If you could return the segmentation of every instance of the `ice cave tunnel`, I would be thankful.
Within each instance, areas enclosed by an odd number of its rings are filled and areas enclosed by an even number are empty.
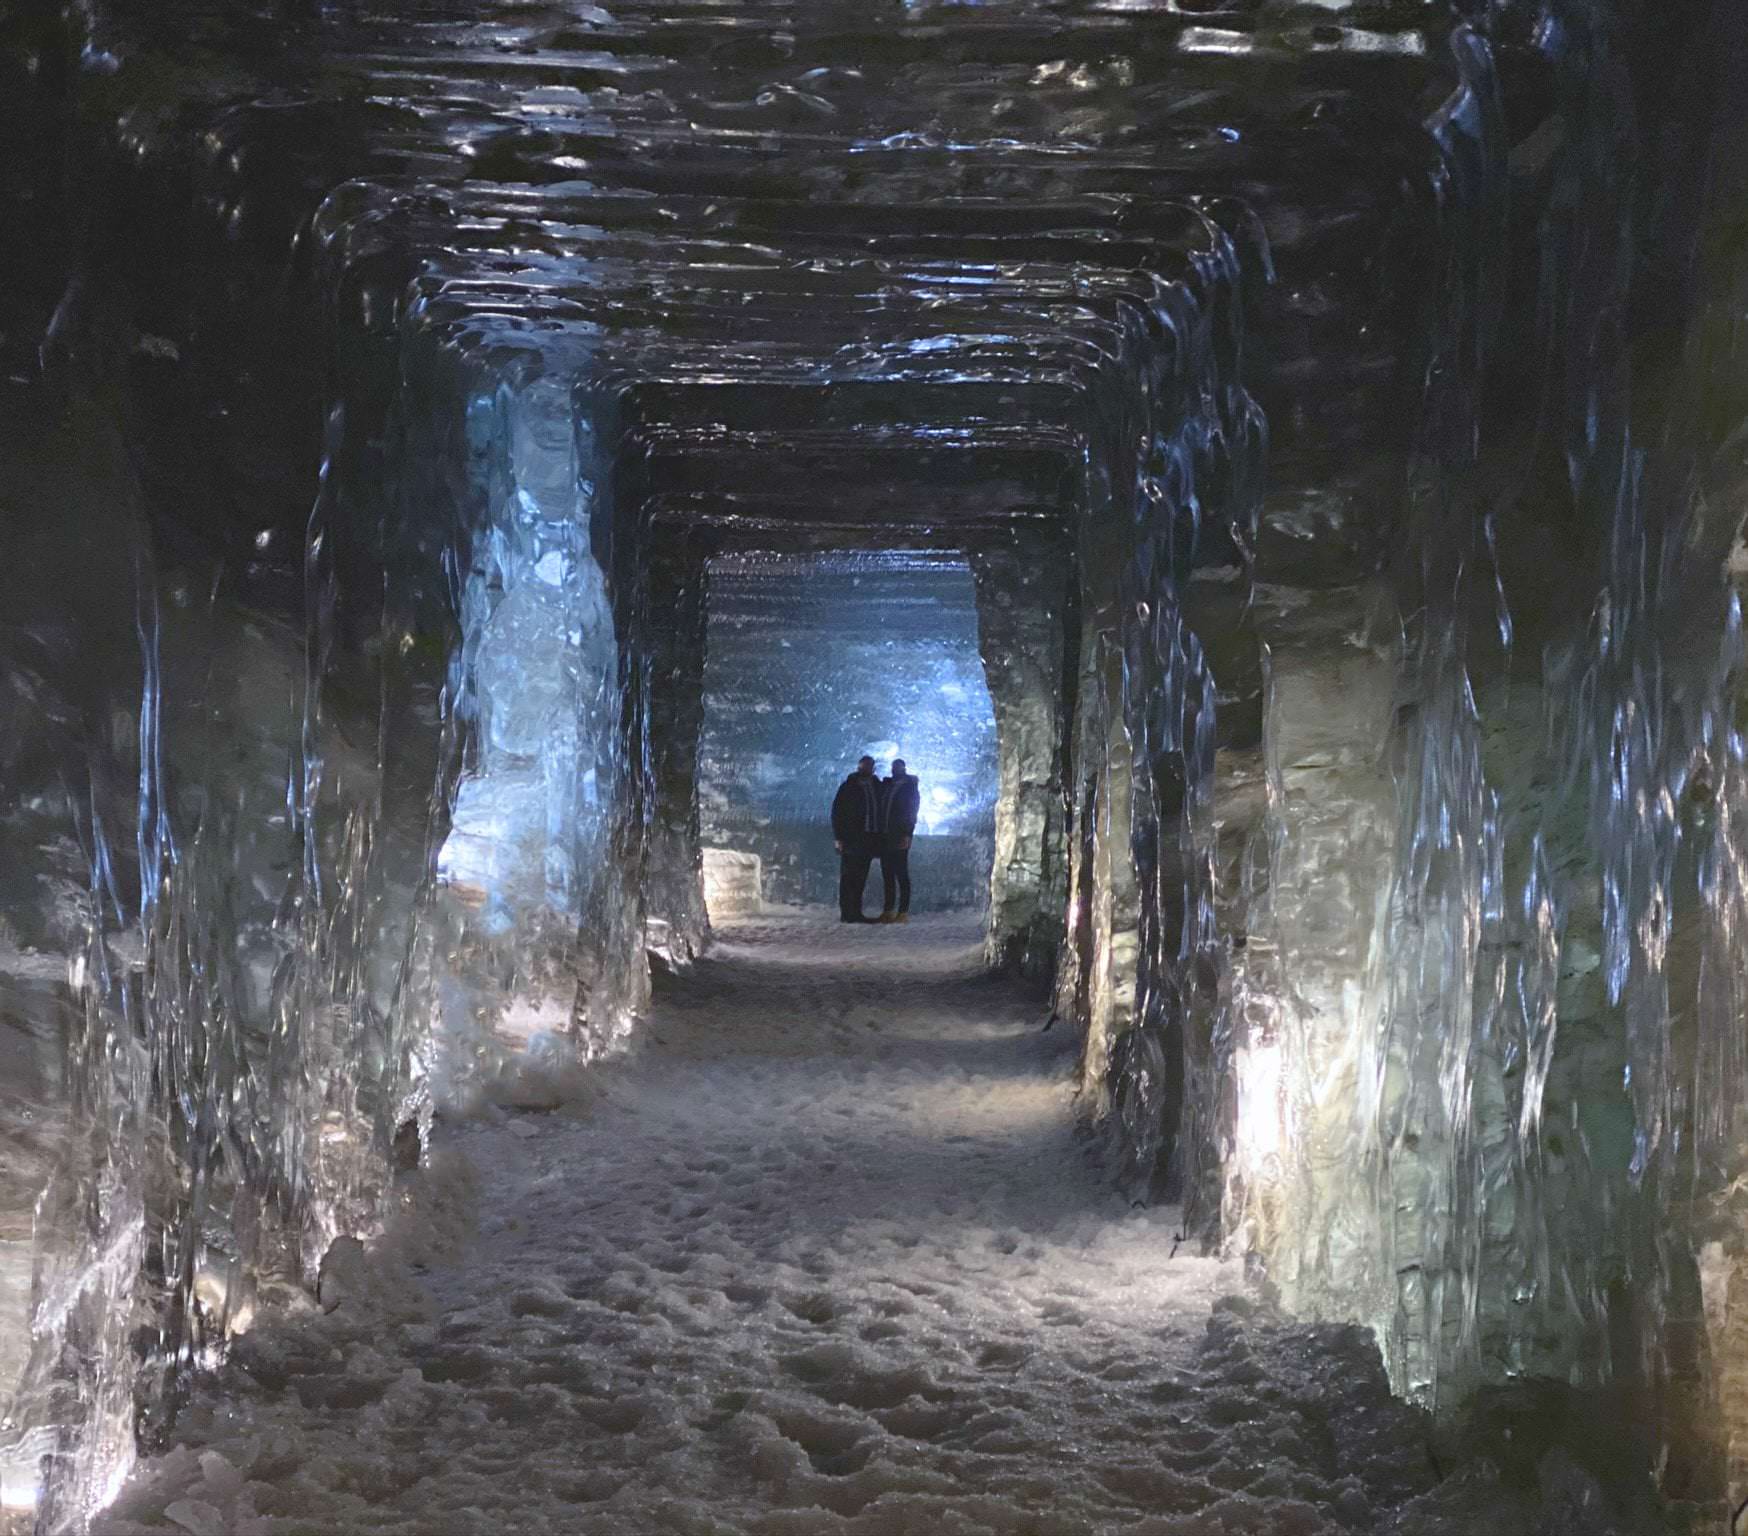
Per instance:
[[[0,1532],[7,1536],[574,1532],[621,1536],[1555,1536],[1730,1532],[1748,1493],[1748,431],[1748,4],[1704,0],[0,0]],[[828,799],[860,754],[908,759],[922,784],[908,924],[840,925]]]

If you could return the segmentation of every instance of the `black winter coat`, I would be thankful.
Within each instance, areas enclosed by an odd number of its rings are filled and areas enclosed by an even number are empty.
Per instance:
[[[831,816],[834,839],[847,845],[856,844],[873,845],[878,841],[884,800],[883,783],[872,775],[864,776],[852,773],[839,787],[833,801]]]

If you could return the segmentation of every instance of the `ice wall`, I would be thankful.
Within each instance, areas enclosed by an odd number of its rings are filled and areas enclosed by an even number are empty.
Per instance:
[[[0,1458],[9,1506],[33,1506],[43,1530],[82,1530],[132,1464],[136,1427],[174,1411],[180,1383],[265,1308],[298,1301],[337,1237],[372,1237],[397,1198],[396,1172],[416,1165],[432,1113],[483,1092],[527,1092],[526,1069],[593,1055],[623,1038],[646,976],[635,873],[608,880],[632,827],[614,617],[590,540],[588,462],[568,388],[511,356],[500,370],[462,369],[412,337],[386,396],[357,381],[331,409],[322,476],[305,541],[274,564],[275,530],[253,540],[261,562],[239,571],[199,549],[165,551],[153,535],[113,398],[104,410],[60,404],[7,449],[4,478],[13,505],[63,508],[11,552],[17,634],[6,655],[14,749],[6,760],[11,880],[3,944],[8,1098],[0,1304],[6,1318]],[[302,569],[302,623],[271,606],[285,563]]]
[[[1498,873],[1497,808],[1488,798],[1463,636],[1466,622],[1449,584],[1465,579],[1477,509],[1475,430],[1486,354],[1495,341],[1500,160],[1498,86],[1485,40],[1464,30],[1451,41],[1461,81],[1428,126],[1446,161],[1435,213],[1445,283],[1428,316],[1430,364],[1400,525],[1422,547],[1397,580],[1424,584],[1425,608],[1411,618],[1401,586],[1388,582],[1273,603],[1258,614],[1270,657],[1263,735],[1268,803],[1248,875],[1249,935],[1235,990],[1237,1097],[1228,1197],[1291,1306],[1314,1315],[1357,1316],[1379,1333],[1399,1389],[1431,1396],[1447,1354],[1443,1309],[1462,1284],[1444,1265],[1478,1239],[1482,1179],[1467,1159],[1476,1147],[1477,993],[1486,986],[1482,926],[1500,898],[1482,890]]]
[[[976,583],[979,641],[996,721],[999,785],[994,808],[994,848],[986,954],[991,965],[1049,979],[1063,946],[1068,894],[1067,804],[1062,785],[1069,758],[1067,732],[1072,645],[1078,641],[1077,602],[1067,550],[1057,539],[1022,536],[970,553]]]
[[[92,518],[83,535],[39,521],[8,564],[4,754],[6,917],[0,955],[0,1030],[6,1068],[0,1187],[6,1241],[0,1291],[0,1493],[8,1510],[35,1509],[46,1465],[59,1462],[67,1498],[76,1509],[111,1488],[131,1462],[133,1291],[151,1239],[144,1216],[148,1122],[141,1110],[149,1061],[112,1014],[143,953],[136,889],[127,881],[132,843],[128,783],[141,673],[133,643],[130,554],[138,514],[119,437],[96,411],[74,409],[64,421],[18,408],[5,438],[5,524],[25,528],[37,498],[63,497]],[[83,644],[106,645],[124,664],[108,677],[68,666]],[[77,1369],[60,1368],[68,1349]]]
[[[469,910],[469,930],[518,976],[504,1002],[541,1019],[545,1035],[569,1033],[573,1012],[585,1023],[590,1049],[605,1048],[624,1035],[631,986],[593,970],[579,996],[577,936],[585,911],[599,916],[617,899],[603,884],[620,810],[620,664],[612,608],[590,538],[600,470],[589,462],[592,425],[574,406],[570,378],[538,374],[477,392],[466,404],[470,467],[480,479],[478,517],[459,594],[460,643],[449,674],[457,717],[473,727],[435,871],[445,896]]]
[[[1229,1044],[1221,1013],[1229,941],[1217,921],[1211,804],[1217,744],[1217,689],[1205,642],[1186,614],[1196,578],[1242,565],[1253,541],[1266,432],[1261,412],[1242,383],[1244,254],[1232,234],[1209,218],[1188,279],[1134,313],[1115,341],[1079,529],[1083,624],[1075,745],[1082,829],[1058,999],[1086,1018],[1089,1038],[1083,1070],[1112,1127],[1125,1187],[1136,1199],[1189,1196],[1203,1222],[1213,1221],[1214,1145]],[[1256,282],[1266,281],[1269,255],[1264,240],[1247,251]]]
[[[707,903],[709,879],[704,860],[699,789],[700,754],[706,711],[704,692],[707,640],[706,554],[694,541],[677,537],[651,560],[647,574],[650,612],[660,618],[646,630],[649,650],[647,704],[650,805],[650,844],[645,866],[646,925],[651,950],[672,967],[683,968],[706,944],[712,909]],[[757,912],[760,887],[755,868],[750,891],[737,890],[742,907]]]
[[[919,911],[955,905],[982,906],[987,899],[997,790],[996,724],[978,645],[974,586],[966,559],[922,550],[721,556],[709,565],[709,614],[704,682],[704,724],[698,760],[703,836],[709,845],[743,849],[761,856],[769,899],[835,903],[836,871],[828,814],[834,792],[862,754],[872,754],[882,776],[897,756],[920,781],[921,811],[913,857]]]
[[[1502,89],[1488,38],[1457,35],[1461,87],[1427,125],[1447,164],[1432,190],[1445,275],[1427,317],[1427,365],[1398,558],[1380,580],[1336,592],[1290,591],[1258,614],[1270,661],[1265,730],[1268,801],[1247,875],[1248,938],[1236,982],[1238,1118],[1227,1168],[1229,1212],[1293,1307],[1313,1315],[1360,1316],[1379,1334],[1397,1387],[1453,1413],[1492,1383],[1553,1383],[1595,1394],[1636,1433],[1669,1494],[1712,1506],[1724,1460],[1718,1409],[1733,1394],[1735,1247],[1728,1210],[1742,1083],[1733,809],[1741,617],[1729,552],[1738,521],[1739,360],[1714,321],[1740,282],[1739,255],[1702,262],[1697,299],[1671,348],[1627,335],[1673,300],[1643,294],[1644,242],[1680,245],[1673,213],[1649,237],[1638,222],[1647,116],[1667,138],[1706,136],[1723,95],[1659,95],[1647,57],[1628,60],[1631,13],[1556,6],[1538,36],[1559,79],[1563,138],[1509,152]],[[1512,352],[1506,188],[1513,207],[1540,206],[1539,351]],[[1660,186],[1665,211],[1688,196],[1722,214],[1719,184],[1670,172]]]

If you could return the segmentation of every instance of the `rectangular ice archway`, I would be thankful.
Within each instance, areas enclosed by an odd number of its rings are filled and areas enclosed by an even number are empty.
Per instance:
[[[719,555],[708,566],[709,610],[698,782],[704,845],[759,855],[765,902],[784,905],[835,905],[837,868],[827,812],[836,787],[864,753],[874,756],[883,776],[896,756],[921,780],[921,810],[913,853],[916,911],[984,906],[988,899],[998,788],[996,724],[979,650],[976,593],[964,556],[911,551]],[[870,882],[870,907],[879,904],[878,880]]]

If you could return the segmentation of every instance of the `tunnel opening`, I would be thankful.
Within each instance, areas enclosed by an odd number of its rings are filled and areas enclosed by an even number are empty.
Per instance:
[[[975,583],[965,557],[925,551],[718,556],[707,567],[708,598],[698,786],[707,901],[715,868],[726,874],[739,854],[757,860],[758,901],[751,905],[836,908],[838,872],[826,811],[839,784],[865,753],[883,775],[897,757],[920,782],[919,811],[911,860],[915,912],[987,911],[998,794],[996,724],[979,648]],[[737,898],[721,886],[717,900],[726,916]],[[880,873],[875,871],[870,910],[881,908]]]

